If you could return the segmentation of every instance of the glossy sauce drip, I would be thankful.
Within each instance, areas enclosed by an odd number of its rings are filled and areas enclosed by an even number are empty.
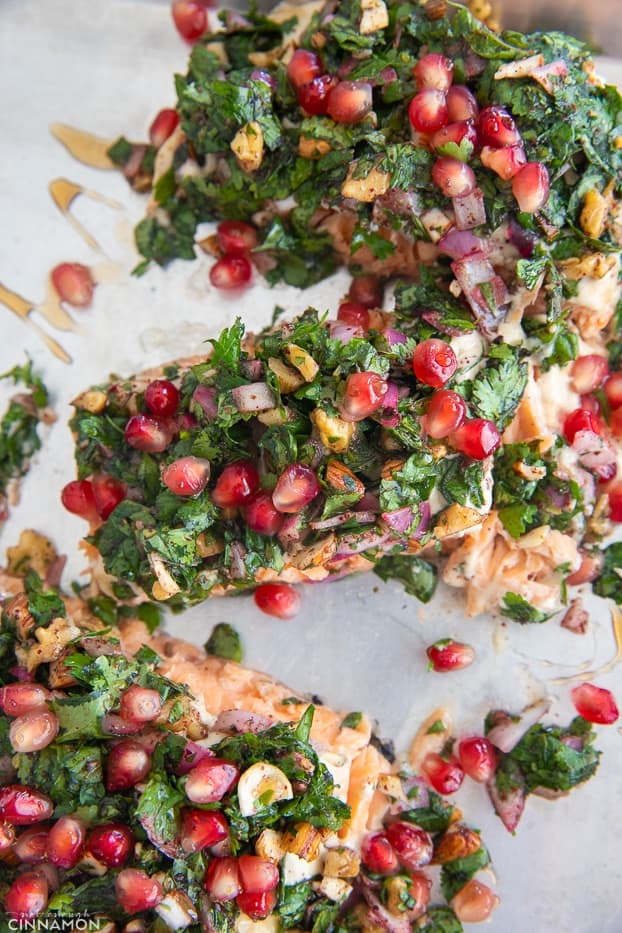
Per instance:
[[[44,313],[43,308],[36,309],[33,303],[7,288],[0,283],[0,303],[14,313],[36,332],[54,356],[66,363],[71,363],[71,358],[61,345],[44,331],[30,316],[32,311],[37,310]],[[61,307],[62,314],[68,316]],[[44,314],[49,321],[51,319]]]
[[[106,197],[95,191],[85,188],[81,185],[64,178],[58,178],[49,183],[48,189],[54,202],[64,216],[90,247],[98,251],[102,251],[98,242],[89,232],[71,213],[71,205],[80,194],[114,209],[121,209],[122,205],[115,201]]]
[[[74,158],[86,165],[99,169],[109,170],[115,167],[106,152],[114,142],[61,123],[55,123],[50,126],[50,132],[68,151]]]
[[[617,607],[612,610],[612,628],[616,650],[613,657],[602,665],[596,668],[586,669],[586,665],[582,665],[583,669],[579,672],[573,675],[557,678],[550,682],[554,684],[563,684],[587,681],[595,677],[608,673],[615,668],[618,664],[622,663],[622,612]]]

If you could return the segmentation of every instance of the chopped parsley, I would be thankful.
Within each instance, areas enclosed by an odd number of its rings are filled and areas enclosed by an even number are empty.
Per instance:
[[[28,472],[31,458],[42,446],[38,429],[49,400],[48,391],[39,375],[34,370],[30,358],[25,364],[16,366],[0,375],[0,379],[10,379],[16,385],[23,385],[27,391],[15,395],[10,401],[7,409],[0,420],[0,495],[5,498],[10,482],[18,479]]]

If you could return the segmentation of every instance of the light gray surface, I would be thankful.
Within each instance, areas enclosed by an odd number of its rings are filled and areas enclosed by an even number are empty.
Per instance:
[[[141,0],[113,0],[97,5],[70,0],[4,0],[0,7],[0,92],[4,103],[0,113],[0,281],[38,302],[44,295],[46,274],[57,261],[76,260],[95,265],[106,281],[98,287],[93,309],[73,315],[84,324],[83,334],[56,335],[76,359],[70,368],[54,360],[22,324],[1,308],[0,371],[18,362],[26,346],[50,384],[59,418],[23,487],[22,499],[3,535],[3,546],[13,543],[21,527],[46,530],[70,556],[66,582],[78,575],[84,563],[76,547],[84,523],[64,512],[58,500],[61,487],[73,474],[67,419],[70,399],[89,382],[106,378],[111,369],[124,374],[182,353],[200,350],[200,342],[242,312],[251,327],[266,323],[277,303],[294,313],[309,304],[332,309],[347,287],[344,274],[304,295],[288,289],[252,289],[243,298],[223,296],[209,288],[206,261],[176,264],[165,273],[156,269],[140,280],[130,279],[131,222],[139,217],[143,204],[116,174],[102,174],[75,163],[48,134],[48,125],[56,119],[112,137],[120,132],[140,139],[156,111],[173,102],[172,72],[183,69],[187,52],[170,26],[167,4]],[[247,662],[346,710],[364,708],[377,718],[381,734],[395,737],[397,747],[405,750],[419,723],[441,703],[452,708],[457,736],[480,729],[485,710],[492,705],[518,706],[544,691],[544,680],[567,670],[534,660],[557,658],[569,664],[591,659],[595,648],[599,662],[613,653],[606,605],[595,606],[592,634],[581,640],[553,624],[525,629],[486,618],[464,620],[458,595],[444,590],[425,608],[404,595],[400,587],[370,576],[306,589],[301,616],[287,623],[260,616],[249,598],[210,602],[168,622],[172,632],[202,643],[216,621],[232,621],[243,633]],[[621,933],[620,892],[622,882],[621,797],[619,792],[620,736],[615,727],[600,730],[599,744],[606,752],[599,777],[569,798],[552,803],[532,799],[515,839],[507,834],[493,814],[482,789],[467,782],[457,799],[490,846],[502,904],[487,929],[492,933]],[[46,191],[47,182],[60,175],[82,183],[124,204],[120,212],[85,201],[76,211],[105,246],[108,258],[92,253],[56,211]],[[426,673],[424,646],[448,634],[472,643],[479,654],[470,670],[444,676]],[[553,719],[566,720],[571,714],[566,688],[554,687]],[[619,670],[597,682],[619,689]]]

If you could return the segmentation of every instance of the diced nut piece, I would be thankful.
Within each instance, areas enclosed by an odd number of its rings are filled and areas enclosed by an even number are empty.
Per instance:
[[[384,889],[385,905],[388,912],[394,916],[402,917],[408,899],[410,882],[408,878],[402,875],[387,878],[383,887]]]
[[[604,231],[609,209],[609,204],[606,198],[596,189],[589,189],[584,198],[579,220],[581,228],[586,235],[592,238],[596,239],[600,237]]]
[[[528,464],[523,461],[517,461],[513,466],[514,472],[522,478],[530,482],[536,482],[542,479],[546,474],[546,468]]]
[[[384,464],[381,471],[381,477],[385,480],[389,480],[393,478],[393,474],[401,470],[406,462],[404,458],[396,458],[386,461]]]
[[[356,200],[365,203],[371,203],[378,197],[385,194],[390,188],[390,173],[380,171],[376,168],[372,168],[365,178],[354,178],[357,165],[355,161],[350,167],[348,174],[341,187],[341,193],[343,197]]]
[[[238,798],[239,808],[243,817],[252,816],[279,800],[291,799],[293,795],[291,783],[283,771],[274,765],[266,762],[257,762],[241,774],[238,784]]]
[[[383,0],[361,0],[362,15],[359,25],[359,34],[364,35],[371,34],[386,28],[389,24],[388,10]]]
[[[436,845],[433,862],[437,864],[442,864],[470,856],[482,848],[482,842],[478,833],[464,825],[459,824],[452,827],[446,831]]]
[[[484,516],[475,510],[457,503],[453,503],[441,513],[436,522],[434,529],[434,534],[437,540],[442,540],[453,535],[461,533],[482,523]]]
[[[71,641],[80,636],[80,630],[70,620],[60,617],[54,619],[46,626],[40,626],[36,628],[34,634],[40,644],[54,651],[54,658],[58,657],[61,650]]]
[[[572,280],[578,280],[584,277],[599,279],[603,278],[618,265],[618,256],[613,254],[593,253],[589,253],[579,258],[575,257],[565,260],[559,261],[559,266],[563,271],[566,277]]]
[[[31,569],[44,579],[49,568],[57,558],[57,552],[50,539],[32,529],[25,529],[20,534],[18,543],[12,547],[7,548],[7,570],[23,575],[27,569]]]
[[[286,364],[278,358],[270,357],[268,361],[268,368],[276,375],[279,385],[280,391],[284,394],[294,392],[303,385],[305,381],[299,372]]]
[[[65,661],[69,653],[71,653],[71,649],[66,649],[58,658],[49,664],[48,673],[48,684],[51,690],[61,690],[77,684],[76,678],[72,675],[70,668],[66,665]]]
[[[285,424],[291,420],[291,411],[286,408],[281,407],[279,408],[274,408],[258,413],[257,418],[258,421],[266,426],[272,426]]]
[[[405,796],[402,783],[398,775],[392,774],[380,774],[378,780],[377,789],[386,796],[396,800],[404,800]]]
[[[86,851],[82,856],[78,865],[79,870],[93,876],[99,877],[104,875],[109,871],[109,867],[95,858],[90,852]]]
[[[73,406],[78,409],[87,411],[93,414],[98,414],[102,412],[106,406],[107,396],[105,392],[95,389],[89,389],[78,395],[72,402]]]
[[[230,146],[241,168],[246,172],[256,171],[262,163],[264,150],[264,136],[260,125],[255,120],[243,126],[235,135]]]
[[[157,580],[152,589],[152,594],[155,599],[160,600],[164,600],[169,598],[179,592],[180,588],[172,576],[166,568],[163,559],[152,553],[149,556],[149,561]]]
[[[202,558],[208,558],[216,555],[220,553],[224,550],[224,542],[220,539],[207,535],[204,531],[196,538],[196,546],[198,555]]]
[[[313,357],[305,350],[297,345],[292,343],[285,347],[283,352],[290,362],[300,373],[306,382],[312,382],[319,370],[319,366]]]
[[[327,141],[320,139],[316,139],[312,137],[301,135],[299,139],[298,148],[298,154],[303,158],[314,160],[319,159],[331,151],[331,146]]]
[[[341,878],[354,878],[359,874],[360,868],[360,856],[352,849],[345,846],[339,846],[327,850],[324,862],[324,871],[326,875]]]
[[[324,876],[319,885],[319,891],[326,897],[336,903],[340,903],[348,897],[352,891],[352,886],[345,880],[336,877]]]
[[[334,534],[330,534],[324,538],[304,548],[289,557],[289,562],[295,567],[302,570],[314,566],[322,566],[335,554],[337,546],[336,538]]]
[[[222,254],[215,233],[203,238],[196,243],[202,251],[207,254],[216,258],[220,258]]]
[[[283,845],[283,834],[271,829],[264,829],[255,843],[255,850],[257,855],[270,861],[277,863],[281,860],[285,852]]]
[[[196,740],[205,737],[207,728],[201,721],[198,709],[191,698],[186,696],[175,696],[164,703],[155,722],[173,733],[184,733],[189,739]]]
[[[336,453],[342,453],[348,450],[350,444],[354,433],[354,424],[346,422],[339,417],[330,415],[322,409],[318,408],[311,413],[311,419],[315,425],[319,433],[321,442],[329,449]]]
[[[340,461],[333,458],[327,462],[325,479],[328,486],[332,489],[338,492],[356,494],[363,496],[365,492],[365,484],[346,466]]]
[[[310,862],[292,853],[287,852],[282,859],[280,869],[282,882],[287,885],[295,884],[312,878],[321,873],[321,860]]]
[[[198,914],[189,896],[183,891],[176,889],[166,894],[160,902],[155,908],[155,911],[168,927],[171,930],[175,931],[185,929],[192,924],[196,923],[198,919]]]
[[[294,825],[295,833],[290,832],[286,832],[283,837],[282,844],[285,851],[292,853],[308,861],[313,861],[318,857],[320,846],[322,841],[322,837],[319,831],[309,823],[304,822]]]
[[[29,636],[34,626],[34,619],[30,611],[28,596],[24,593],[19,593],[3,606],[3,615],[6,622],[11,622],[15,627],[18,641],[25,641]]]

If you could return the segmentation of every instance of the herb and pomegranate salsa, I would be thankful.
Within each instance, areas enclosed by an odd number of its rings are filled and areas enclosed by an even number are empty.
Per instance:
[[[451,754],[425,756],[425,781],[405,766],[399,774],[370,742],[369,721],[359,713],[343,717],[287,694],[287,689],[230,661],[210,658],[196,647],[160,634],[152,642],[166,649],[166,659],[157,656],[144,623],[129,620],[119,629],[105,629],[81,600],[61,598],[30,573],[23,592],[12,577],[13,596],[2,606],[0,702],[0,903],[9,919],[55,918],[85,915],[99,920],[102,930],[139,928],[123,925],[133,917],[143,931],[249,930],[249,922],[272,918],[270,929],[363,930],[372,925],[397,933],[408,933],[413,923],[430,933],[461,933],[462,923],[486,920],[499,902],[494,892],[475,875],[491,861],[479,833],[463,822],[460,811],[442,797],[457,790],[466,772],[479,782],[492,780],[497,754],[484,736],[465,738],[459,747],[465,770]],[[235,690],[235,679],[244,681],[252,710],[254,681],[262,683],[254,698],[271,696],[273,717],[223,707],[222,690]],[[175,674],[176,664],[194,672],[200,695],[163,674]],[[431,895],[434,878],[440,881],[440,893]]]

